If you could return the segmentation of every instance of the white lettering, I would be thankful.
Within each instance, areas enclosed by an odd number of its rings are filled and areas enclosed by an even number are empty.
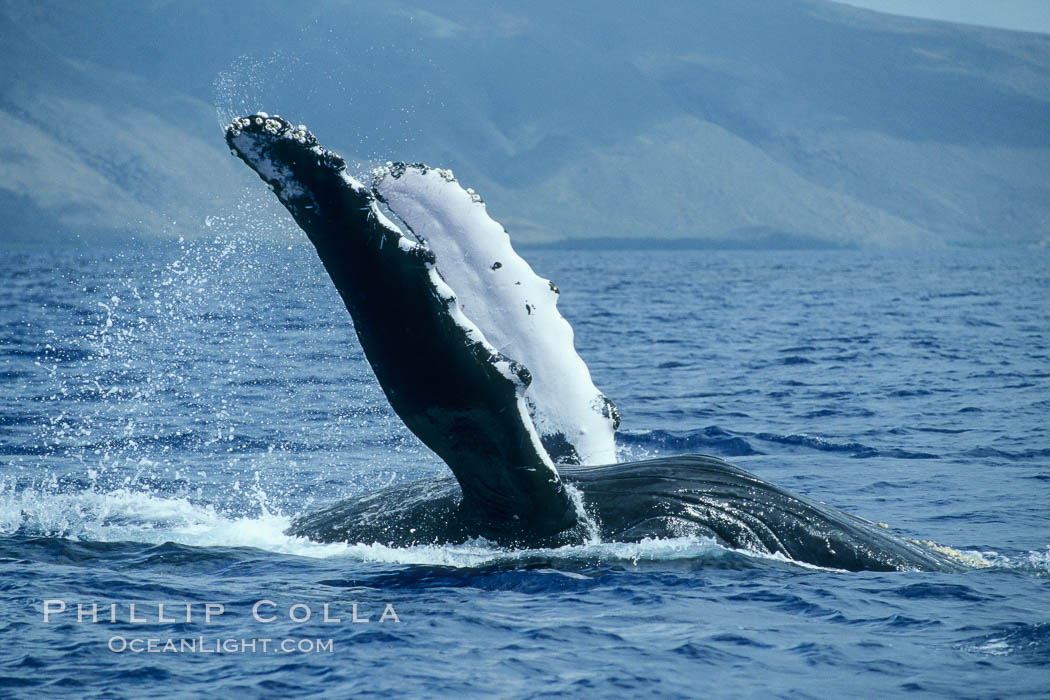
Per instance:
[[[43,612],[44,622],[49,623],[51,614],[58,614],[64,612],[66,609],[66,605],[64,601],[59,599],[50,599],[43,602]]]
[[[390,619],[397,623],[401,622],[392,604],[387,603],[381,617],[379,621],[381,623],[386,621]]]
[[[224,614],[224,605],[219,603],[205,603],[205,620],[206,624],[210,624],[212,615],[217,616]]]
[[[289,610],[288,614],[291,621],[298,623],[302,623],[307,621],[311,618],[312,612],[309,606],[300,603],[292,606]],[[305,610],[305,617],[300,618],[295,615],[296,609],[300,609]]]
[[[353,602],[352,607],[352,623],[366,623],[370,622],[370,618],[359,618],[358,613],[358,604]]]
[[[135,604],[131,603],[129,606],[129,623],[145,623],[149,621],[145,618],[136,618],[135,613]]]
[[[329,603],[323,603],[323,623],[340,623],[342,619],[338,618],[331,618],[329,615]]]
[[[164,604],[160,603],[158,606],[158,623],[172,623],[176,622],[176,618],[164,618]]]
[[[264,599],[256,602],[253,606],[252,611],[252,615],[255,620],[262,623],[268,623],[276,620],[276,615],[263,618],[259,613],[259,607],[265,604],[272,607],[276,607],[276,603],[272,601]]]
[[[334,653],[334,639],[289,638],[278,640],[271,638],[214,638],[210,647],[203,636],[194,639],[152,638],[127,638],[118,635],[108,638],[107,648],[114,653],[129,651],[133,653],[224,653],[229,654],[255,652],[269,653],[271,646],[276,645],[274,651],[288,654],[297,652],[302,653]]]
[[[77,603],[77,619],[78,623],[83,622],[85,617],[90,615],[92,623],[97,623],[97,603],[92,603],[89,612],[81,603]]]

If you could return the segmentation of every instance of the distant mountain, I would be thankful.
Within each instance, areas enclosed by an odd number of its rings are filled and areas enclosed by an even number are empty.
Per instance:
[[[225,148],[219,124],[235,114],[261,109],[307,123],[322,142],[341,152],[361,170],[388,159],[427,162],[453,168],[461,181],[483,193],[491,211],[522,243],[656,239],[704,247],[831,245],[1029,245],[1050,243],[1050,36],[891,17],[819,0],[721,0],[643,3],[596,1],[508,3],[489,2],[297,3],[257,0],[253,3],[9,0],[0,3],[0,227],[0,242],[201,235],[211,218],[254,227],[287,226],[287,219]]]

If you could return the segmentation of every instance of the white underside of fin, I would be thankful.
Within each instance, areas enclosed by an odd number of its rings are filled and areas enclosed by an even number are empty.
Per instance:
[[[512,248],[509,236],[500,224],[489,217],[481,197],[457,184],[450,171],[418,166],[395,166],[377,169],[372,190],[408,229],[436,255],[438,272],[455,294],[461,310],[499,352],[528,367],[533,379],[524,396],[533,423],[542,436],[560,435],[575,448],[583,464],[615,463],[614,425],[606,400],[592,382],[588,368],[575,350],[572,328],[557,310],[558,293],[550,281],[539,276]]]

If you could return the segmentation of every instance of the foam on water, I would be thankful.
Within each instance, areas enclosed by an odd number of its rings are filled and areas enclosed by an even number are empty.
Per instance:
[[[169,497],[128,489],[105,492],[55,493],[48,490],[24,489],[19,491],[8,485],[0,488],[0,532],[99,542],[136,542],[155,544],[169,542],[198,547],[250,547],[276,553],[315,558],[342,557],[365,562],[470,567],[521,557],[544,555],[571,558],[597,558],[632,561],[688,558],[720,548],[712,542],[697,537],[626,544],[592,542],[584,545],[552,549],[511,551],[481,539],[462,544],[395,548],[376,543],[324,544],[284,534],[293,518],[266,510],[255,516],[235,516],[222,512],[210,503],[196,503],[184,497]]]

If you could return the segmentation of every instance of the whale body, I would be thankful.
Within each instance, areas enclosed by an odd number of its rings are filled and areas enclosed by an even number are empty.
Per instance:
[[[581,489],[597,533],[581,524],[551,535],[511,533],[485,527],[460,507],[462,496],[454,478],[431,478],[386,488],[361,497],[348,499],[295,519],[287,533],[322,542],[381,543],[397,547],[465,542],[479,537],[507,547],[555,547],[592,541],[596,534],[602,541],[632,542],[650,538],[696,536],[707,537],[724,546],[767,555],[781,555],[810,565],[854,571],[936,570],[954,571],[967,569],[974,563],[956,551],[901,537],[882,526],[780,488],[716,457],[699,454],[596,466],[558,465],[563,481]]]
[[[321,146],[305,127],[262,112],[234,120],[226,129],[227,145],[267,183],[309,237],[351,315],[359,341],[390,404],[407,426],[451,468],[454,478],[426,479],[343,501],[296,519],[287,532],[323,542],[377,542],[394,546],[462,542],[478,536],[511,547],[555,546],[595,539],[629,541],[658,537],[705,536],[729,547],[785,556],[800,562],[848,570],[954,570],[967,565],[949,550],[921,543],[827,505],[793,494],[715,457],[691,455],[615,464],[616,406],[595,387],[584,362],[575,351],[571,326],[557,313],[557,286],[538,276],[512,249],[507,232],[488,216],[480,196],[459,186],[451,172],[419,164],[390,163],[374,172],[369,187],[349,175],[342,158]]]

